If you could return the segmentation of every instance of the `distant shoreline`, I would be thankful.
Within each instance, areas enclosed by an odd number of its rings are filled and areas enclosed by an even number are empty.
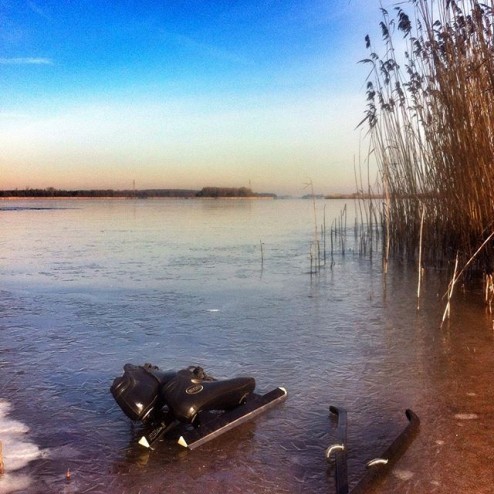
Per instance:
[[[236,197],[190,197],[168,196],[155,196],[143,198],[139,197],[113,196],[4,196],[0,195],[0,201],[27,201],[46,200],[55,201],[59,200],[82,201],[119,200],[123,201],[130,200],[128,201],[162,200],[166,199],[167,200],[274,200],[278,197],[264,196]]]
[[[64,199],[77,200],[96,200],[127,199],[135,200],[164,199],[286,199],[312,199],[345,200],[378,199],[383,196],[358,193],[321,194],[298,196],[279,196],[273,193],[255,193],[250,189],[242,187],[238,188],[206,187],[200,190],[180,189],[156,189],[134,190],[89,189],[71,190],[59,190],[51,188],[45,189],[0,190],[0,200],[28,200],[45,199],[60,200]]]
[[[107,195],[94,196],[88,195],[68,196],[18,196],[2,195],[2,191],[0,191],[0,201],[20,201],[24,200],[28,201],[43,200],[61,200],[84,201],[92,200],[96,201],[101,200],[161,200],[165,199],[176,200],[285,200],[289,199],[306,200],[312,199],[312,197],[304,196],[278,196],[264,195],[241,197],[228,197],[224,196],[214,197],[197,197],[193,196],[189,197],[177,196],[151,196],[143,198],[136,196],[121,196],[115,195],[111,196]],[[351,194],[340,194],[336,195],[318,196],[314,199],[321,200],[350,200],[373,199],[378,199],[382,196],[358,196]]]
[[[235,188],[223,187],[205,187],[200,190],[180,189],[162,189],[128,190],[97,189],[87,190],[60,190],[49,187],[45,189],[0,190],[0,198],[7,199],[145,199],[168,198],[184,199],[203,198],[249,198],[247,199],[268,198],[273,199],[277,198],[276,194],[270,193],[257,193],[246,187]]]

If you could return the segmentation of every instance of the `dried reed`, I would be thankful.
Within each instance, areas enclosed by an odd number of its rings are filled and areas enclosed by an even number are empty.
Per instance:
[[[372,146],[371,152],[378,164],[385,197],[385,206],[382,211],[383,253],[385,267],[389,256],[415,260],[420,250],[421,261],[437,266],[453,262],[458,253],[461,265],[470,259],[480,244],[485,246],[468,268],[490,272],[494,264],[493,243],[483,244],[492,228],[494,196],[494,6],[492,0],[481,3],[476,0],[410,0],[408,4],[412,13],[408,15],[402,8],[403,3],[396,7],[394,17],[383,9],[381,26],[384,45],[384,56],[379,56],[373,48],[370,38],[366,36],[369,57],[362,61],[371,67],[367,85],[367,107],[364,122],[368,125]],[[402,36],[406,47],[403,54],[397,52],[394,41],[397,35]]]
[[[484,278],[484,282],[485,286],[484,288],[485,298],[485,303],[487,307],[490,314],[492,313],[492,305],[494,298],[494,276],[491,274],[486,274]]]
[[[5,472],[5,468],[3,460],[3,446],[1,440],[0,442],[0,475],[3,475]]]
[[[420,299],[421,285],[423,269],[422,262],[422,250],[423,242],[422,244],[423,234],[423,228],[425,212],[425,206],[423,206],[422,210],[420,228],[419,252],[418,265],[418,277],[417,300],[417,311],[420,307]]]
[[[453,275],[453,277],[449,284],[447,294],[447,302],[443,315],[441,325],[441,327],[444,322],[450,316],[451,300],[453,293],[454,288],[459,276],[457,275],[458,261],[458,254],[456,257]]]

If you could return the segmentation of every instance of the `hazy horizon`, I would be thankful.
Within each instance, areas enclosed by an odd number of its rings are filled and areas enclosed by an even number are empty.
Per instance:
[[[366,57],[364,35],[379,32],[380,1],[357,1],[295,0],[281,3],[244,0],[231,4],[219,1],[150,2],[145,5],[132,0],[116,5],[89,0],[85,2],[27,1],[3,5],[0,58],[0,147],[0,189],[48,188],[65,189],[124,189],[135,188],[198,189],[211,184],[228,187],[247,186],[258,192],[301,195],[311,180],[316,193],[347,193],[355,190],[354,167],[362,153],[361,132],[355,129],[364,114],[367,68],[357,62]]]

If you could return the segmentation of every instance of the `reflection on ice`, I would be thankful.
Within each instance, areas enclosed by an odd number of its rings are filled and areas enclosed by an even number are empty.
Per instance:
[[[22,490],[27,488],[31,482],[29,476],[13,473],[22,468],[32,461],[41,457],[42,453],[38,446],[26,440],[26,433],[30,430],[25,424],[7,417],[10,410],[10,404],[4,400],[0,400],[0,443],[4,469],[4,474],[0,476],[0,494]]]

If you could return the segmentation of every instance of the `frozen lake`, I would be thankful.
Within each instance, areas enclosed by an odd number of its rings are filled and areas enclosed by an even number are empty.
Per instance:
[[[334,426],[327,417],[329,404],[343,406],[348,410],[349,472],[352,486],[363,475],[365,462],[382,452],[406,424],[405,408],[412,408],[423,421],[419,435],[378,492],[443,493],[492,492],[494,447],[494,348],[493,317],[484,311],[481,293],[457,293],[451,322],[440,330],[447,276],[427,271],[420,312],[416,311],[417,272],[412,266],[391,265],[386,279],[382,274],[380,257],[359,256],[352,232],[347,236],[345,254],[336,251],[333,264],[310,276],[309,250],[314,233],[313,203],[306,200],[72,200],[0,201],[2,232],[0,239],[0,431],[7,474],[0,478],[0,492],[129,493],[334,493],[334,479],[324,457],[325,448],[334,440]],[[288,401],[257,419],[191,452],[165,441],[149,453],[135,443],[142,429],[131,424],[114,401],[108,389],[126,362],[141,364],[149,362],[168,370],[199,364],[215,377],[254,376],[261,393],[280,385],[288,389]],[[328,230],[332,219],[340,216],[345,201],[317,201],[316,224],[321,225],[325,205]],[[354,204],[347,202],[348,228],[355,222]],[[71,482],[64,480],[67,469],[71,470]]]

